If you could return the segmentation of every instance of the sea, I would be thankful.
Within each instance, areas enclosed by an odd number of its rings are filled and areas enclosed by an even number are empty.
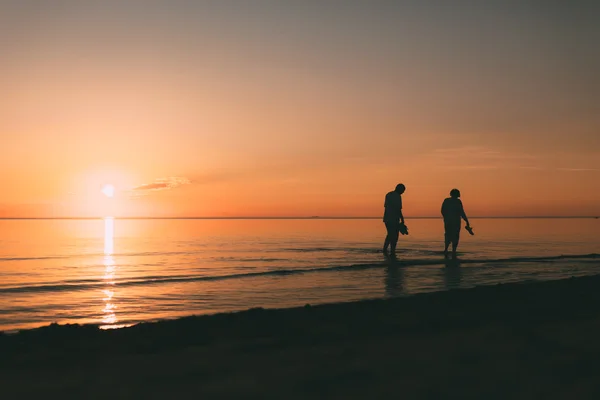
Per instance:
[[[128,219],[104,219],[0,220],[0,331],[11,332],[52,324],[96,324],[104,329],[124,327],[143,322],[256,308],[279,308],[369,299],[411,296],[419,293],[452,290],[504,283],[562,279],[600,273],[600,220],[593,218],[472,218],[475,236],[471,236],[463,228],[458,262],[446,262],[443,256],[443,222],[439,219],[406,219],[410,235],[400,236],[397,261],[390,261],[380,252],[386,231],[381,219]]]

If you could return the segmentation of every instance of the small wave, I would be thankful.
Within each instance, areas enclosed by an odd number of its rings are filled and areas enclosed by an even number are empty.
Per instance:
[[[286,248],[274,249],[271,251],[278,252],[296,252],[300,253],[323,252],[344,252],[348,253],[371,254],[376,254],[380,252],[380,250],[376,248],[371,247],[367,248],[349,247],[308,247],[304,248],[300,247],[293,247],[291,248]]]
[[[295,252],[324,252],[337,251],[342,250],[337,248],[319,247],[308,247],[306,248],[288,248],[274,249],[273,251]]]
[[[305,248],[297,247],[295,248],[277,248],[266,250],[267,253],[276,252],[316,253],[321,252],[339,252],[359,254],[376,254],[381,253],[379,249],[371,247],[360,248],[358,247],[307,247]],[[0,262],[35,261],[65,259],[96,258],[100,259],[106,255],[103,253],[75,253],[68,255],[60,255],[33,257],[0,257]],[[195,251],[150,251],[148,252],[127,252],[110,254],[113,257],[118,258],[137,257],[192,256],[198,253]],[[215,260],[222,261],[260,262],[261,261],[267,262],[286,261],[285,259],[277,258],[260,257],[254,258],[235,258],[233,255],[228,257],[216,257]],[[415,253],[426,254],[433,254],[442,252],[430,252],[418,250]]]
[[[225,261],[234,262],[285,262],[289,261],[289,259],[277,258],[265,258],[267,257],[260,258],[262,257],[254,258],[247,258],[225,257],[214,257],[213,260],[221,262]]]
[[[25,261],[48,260],[61,259],[71,258],[70,257],[70,256],[44,256],[40,257],[0,257],[0,262],[6,262]]]
[[[186,275],[166,276],[149,276],[132,279],[111,282],[111,286],[118,287],[124,287],[176,283],[211,281],[271,276],[285,276],[310,273],[345,271],[357,271],[384,267],[392,265],[396,267],[427,266],[445,265],[445,259],[417,259],[415,260],[398,260],[392,264],[384,261],[371,263],[311,268],[299,268],[241,273],[225,275],[207,276]],[[12,287],[0,288],[0,294],[18,293],[76,291],[107,288],[107,281],[99,280],[85,280],[48,284]],[[537,262],[549,262],[559,260],[567,260],[600,259],[600,254],[593,253],[584,255],[565,255],[542,257],[520,257],[508,258],[460,260],[460,264],[485,264],[507,264]]]
[[[591,254],[573,255],[542,256],[522,257],[515,257],[492,259],[483,259],[461,260],[460,261],[461,264],[466,263],[478,263],[501,262],[537,262],[558,260],[579,259],[600,259],[600,254],[594,253],[589,253]]]
[[[34,261],[45,260],[68,259],[91,258],[95,257],[100,258],[104,257],[106,253],[75,253],[68,255],[40,256],[41,257],[0,257],[0,262]],[[110,254],[114,257],[131,257],[170,256],[193,255],[195,252],[170,251],[172,252],[141,252],[119,253]]]

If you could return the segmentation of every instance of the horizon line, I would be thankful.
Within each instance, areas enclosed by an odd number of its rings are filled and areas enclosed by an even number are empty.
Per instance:
[[[179,217],[174,216],[166,217],[154,217],[150,216],[132,217],[94,216],[96,217],[0,217],[0,220],[94,220],[110,218],[122,220],[316,220],[367,220],[382,219],[382,216],[277,216],[213,216],[201,216]],[[600,216],[473,216],[468,219],[598,219]],[[405,217],[405,219],[442,219],[442,216],[417,216],[415,217]]]

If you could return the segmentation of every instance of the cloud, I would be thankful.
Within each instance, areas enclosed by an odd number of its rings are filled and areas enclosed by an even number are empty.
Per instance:
[[[558,168],[556,169],[560,171],[577,172],[589,172],[598,171],[598,169],[588,168]]]
[[[188,178],[182,177],[169,177],[167,178],[160,178],[156,179],[153,183],[143,184],[138,186],[131,189],[130,193],[135,196],[145,195],[154,192],[173,189],[181,186],[191,184],[191,182]]]
[[[495,165],[477,164],[479,165],[453,165],[445,166],[443,167],[447,169],[460,170],[495,170],[499,169],[499,166]]]
[[[445,148],[435,149],[430,155],[431,163],[445,169],[468,170],[492,170],[512,168],[523,169],[530,169],[534,170],[541,169],[537,164],[539,160],[537,156],[524,153],[510,153],[498,151],[482,146],[464,146],[453,148]]]
[[[495,158],[500,156],[502,154],[500,152],[492,150],[482,146],[461,146],[463,147],[447,148],[438,148],[433,151],[438,155],[444,157],[460,157],[468,155],[473,156],[489,158]]]
[[[496,160],[536,160],[538,157],[534,155],[525,153],[508,153],[494,150],[484,146],[461,146],[463,147],[434,149],[434,153],[439,157],[450,158],[460,158],[469,157],[481,159]]]

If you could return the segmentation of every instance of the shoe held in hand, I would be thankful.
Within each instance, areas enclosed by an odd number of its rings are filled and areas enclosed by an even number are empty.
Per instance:
[[[403,223],[401,223],[399,227],[399,232],[403,235],[409,235],[407,226]]]

